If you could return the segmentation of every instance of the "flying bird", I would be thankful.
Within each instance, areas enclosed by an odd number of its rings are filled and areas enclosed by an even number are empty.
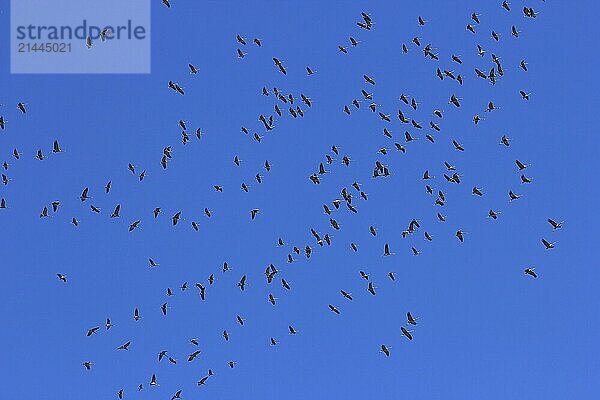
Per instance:
[[[194,360],[201,352],[202,351],[198,350],[193,352],[188,356],[188,362],[190,362]]]
[[[125,343],[117,348],[117,350],[128,350],[129,347],[131,343],[131,341],[129,341]]]
[[[382,344],[380,348],[381,349],[380,351],[384,353],[386,357],[389,357],[390,355],[389,347],[384,344]]]
[[[413,340],[413,335],[412,337],[411,331],[410,331],[405,328],[401,326],[401,328],[400,328],[403,335],[409,340]]]
[[[410,312],[407,312],[407,322],[412,325],[417,325],[416,319],[414,318]]]
[[[563,221],[559,222],[557,222],[552,219],[548,218],[547,221],[552,227],[554,230],[562,228]]]
[[[553,249],[555,247],[555,243],[551,243],[549,242],[545,239],[541,239],[541,241],[544,246],[546,250]]]
[[[531,268],[529,267],[524,269],[524,274],[527,275],[532,276],[530,277],[537,278],[538,276],[536,272],[535,273],[535,268]]]

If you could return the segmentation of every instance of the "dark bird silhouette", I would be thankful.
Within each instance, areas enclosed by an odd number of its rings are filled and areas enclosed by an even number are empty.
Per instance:
[[[557,222],[552,219],[548,218],[547,221],[552,227],[554,230],[562,228],[562,225],[564,221],[558,222]]]
[[[343,296],[344,297],[349,300],[353,300],[352,295],[353,294],[343,291],[345,290],[340,290],[340,292]]]
[[[509,192],[509,201],[517,200],[517,199],[521,198],[521,195],[515,194],[512,190],[510,191]]]
[[[402,333],[407,339],[412,340],[413,340],[413,335],[412,337],[411,331],[410,331],[403,327],[400,328]]]
[[[86,335],[87,337],[91,336],[97,332],[100,328],[101,327],[97,326],[95,327],[94,327],[88,330]]]
[[[556,246],[554,245],[556,244],[548,242],[546,239],[541,239],[541,241],[544,246],[546,250],[552,249]]]
[[[410,312],[407,312],[407,320],[409,324],[413,325],[417,325],[416,319],[414,318]]]
[[[112,213],[110,218],[116,218],[120,217],[120,204],[117,204],[117,205]]]
[[[390,355],[389,347],[383,344],[381,345],[381,349],[380,351],[384,353],[386,357],[389,357]]]
[[[340,311],[334,306],[330,304],[328,306],[330,310],[336,314],[340,315]]]
[[[524,274],[527,275],[532,276],[530,277],[537,278],[538,276],[536,272],[535,273],[535,268],[529,268],[529,267],[524,269]]]
[[[131,343],[131,341],[129,341],[125,343],[117,348],[117,350],[128,350],[129,347]]]
[[[243,275],[241,279],[240,280],[237,285],[240,289],[242,291],[244,291],[246,283],[246,275]]]
[[[201,352],[202,351],[198,350],[193,352],[188,356],[188,362],[190,362],[194,360]]]
[[[140,220],[137,220],[133,222],[129,225],[129,232],[131,232],[138,227],[141,222]]]

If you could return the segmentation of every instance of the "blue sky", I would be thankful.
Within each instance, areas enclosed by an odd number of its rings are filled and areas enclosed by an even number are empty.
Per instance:
[[[9,122],[0,136],[1,157],[9,162],[9,184],[0,188],[9,208],[0,210],[3,277],[2,384],[2,398],[107,399],[124,387],[125,398],[166,399],[181,388],[184,398],[396,398],[403,395],[416,399],[591,398],[598,393],[598,264],[592,253],[597,214],[592,203],[599,193],[595,184],[596,46],[598,5],[593,2],[526,1],[540,13],[535,20],[522,17],[523,1],[513,0],[510,14],[500,7],[500,1],[342,2],[174,2],[170,10],[153,0],[151,75],[10,75],[7,56],[0,63],[0,113]],[[257,115],[273,113],[274,98],[261,95],[262,86],[313,99],[303,118],[276,117],[275,129],[266,135]],[[332,215],[343,227],[334,232],[321,206],[339,197],[342,186],[353,193],[356,215],[342,207]],[[392,116],[392,123],[383,122],[362,103],[347,117],[342,107],[361,97],[361,88],[372,92],[381,111]],[[506,74],[493,86],[476,76],[472,68],[491,69],[490,53],[499,55]],[[308,179],[335,144],[342,150],[318,186]],[[425,169],[435,176],[430,185],[446,194],[447,205],[436,207],[421,178]],[[434,108],[444,110],[434,145],[424,139]],[[410,41],[415,35],[432,44],[441,61],[431,61]],[[292,246],[309,245],[314,249],[311,258],[285,263]],[[407,310],[420,317],[410,342],[401,336]],[[443,179],[445,160],[457,166],[463,182],[454,186]],[[403,155],[393,148],[408,128],[418,138]],[[463,75],[464,85],[434,76],[437,66]],[[369,33],[355,26],[363,10],[369,12],[376,24]],[[396,117],[398,109],[424,126],[422,132],[401,124]],[[532,164],[524,172],[535,181],[521,185],[514,159]],[[371,179],[376,159],[390,167],[391,177]],[[60,199],[60,210],[49,219],[38,218],[43,206]],[[87,330],[110,317],[115,327],[86,338]],[[66,152],[35,160],[37,148],[49,153],[56,138]],[[332,246],[320,248],[309,229],[332,235]],[[263,39],[263,47],[237,45],[235,35]],[[164,146],[173,146],[173,157],[166,172],[159,165]],[[464,30],[474,10],[481,15],[476,36]],[[178,120],[186,120],[193,140],[182,146]],[[262,272],[272,262],[281,272],[268,286]],[[422,227],[406,239],[399,235],[415,217]],[[358,270],[368,271],[378,293],[372,297]],[[403,92],[419,101],[417,112],[397,100]],[[142,183],[126,169],[129,162],[148,174]],[[260,144],[240,131],[241,126],[265,136]],[[167,88],[170,79],[186,87],[182,97]],[[162,349],[177,359],[176,366],[156,358]],[[204,387],[195,385],[210,367],[216,372]],[[200,301],[195,282],[207,284],[207,300]],[[360,181],[369,201],[362,200],[350,185]],[[273,66],[272,56],[285,61],[286,77]],[[522,275],[525,266],[536,266],[538,280]],[[562,229],[553,231],[546,218],[566,221]],[[462,98],[460,110],[447,103],[452,93]],[[169,217],[181,210],[184,220],[174,228]],[[108,218],[116,204],[122,204],[121,219]],[[0,22],[9,27],[9,12],[4,2]],[[78,197],[87,186],[93,198],[82,204]],[[249,285],[243,293],[235,285],[246,274]],[[490,208],[502,212],[495,222],[485,216]],[[381,343],[392,347],[389,359],[378,351]],[[513,140],[508,148],[498,144],[503,133]],[[555,249],[545,251],[540,239],[556,242]],[[192,77],[186,67],[190,61],[201,71]],[[382,257],[384,243],[389,243],[394,256]],[[483,187],[484,197],[472,196],[472,186]],[[483,112],[489,100],[500,108],[490,113]],[[461,245],[454,235],[459,228],[467,233]],[[159,387],[147,387],[152,373],[157,375]],[[475,127],[470,120],[476,113],[486,118]],[[128,233],[128,225],[141,219],[140,229]],[[16,103],[27,102],[28,114],[18,112]],[[524,196],[509,204],[508,190]],[[364,83],[363,73],[376,79],[375,87]],[[201,349],[198,359],[188,364],[188,354]],[[340,288],[354,295],[351,303],[339,294]],[[453,138],[465,146],[464,153],[453,149]],[[512,24],[522,32],[518,39],[509,34]],[[248,53],[242,61],[235,56],[238,46]],[[462,66],[450,61],[452,53],[462,56]],[[19,161],[11,157],[13,147],[24,153]],[[340,164],[343,154],[352,158],[349,168]],[[155,206],[164,209],[158,220],[151,216]],[[291,284],[290,292],[280,287],[281,276]],[[205,133],[200,142],[192,135],[197,127]],[[101,208],[100,216],[89,211],[89,202]],[[477,55],[477,43],[488,51],[483,59]],[[521,100],[519,89],[532,94],[528,102]],[[342,314],[331,314],[326,305],[335,304]],[[249,218],[253,207],[262,211],[253,222]],[[393,132],[393,141],[382,135],[384,126]],[[430,243],[422,239],[425,229],[435,237]],[[167,318],[159,310],[164,301],[169,303]],[[111,179],[113,190],[106,196],[103,186]],[[274,166],[269,173],[262,168],[266,158]],[[498,44],[489,35],[493,29],[501,34]],[[361,41],[355,49],[349,44],[350,35]],[[274,307],[266,299],[270,292],[278,299]],[[358,253],[350,251],[350,241],[360,244]],[[56,272],[68,276],[66,285],[56,278]],[[115,348],[131,340],[127,353]],[[447,216],[445,224],[436,220],[437,211]],[[246,318],[243,328],[236,323],[236,314]],[[81,365],[87,359],[94,363],[90,372]],[[419,14],[428,22],[422,28],[416,23]],[[239,189],[243,181],[251,186],[248,194]],[[339,44],[349,47],[348,55],[336,50]],[[144,318],[133,322],[135,306]],[[214,212],[210,219],[202,214],[205,206]],[[211,272],[217,279],[211,287],[206,283]],[[223,329],[232,335],[228,343],[222,339]],[[69,223],[74,216],[81,222],[77,229]],[[257,172],[264,177],[262,185],[253,180]],[[199,222],[199,232],[192,231],[190,221]],[[377,237],[370,236],[369,225],[377,227]],[[161,264],[150,270],[148,257]],[[402,42],[410,48],[408,55],[400,52]],[[318,72],[307,78],[306,65]],[[240,168],[232,163],[236,154],[242,161]],[[527,59],[528,73],[517,65]],[[8,27],[0,33],[7,44]],[[220,272],[226,260],[231,271]],[[423,254],[411,255],[413,245]],[[395,283],[386,277],[395,270]],[[299,332],[289,336],[288,325]],[[280,236],[286,246],[275,246]],[[198,348],[188,341],[198,337]],[[388,147],[388,156],[376,151]],[[187,280],[187,292],[178,289]]]

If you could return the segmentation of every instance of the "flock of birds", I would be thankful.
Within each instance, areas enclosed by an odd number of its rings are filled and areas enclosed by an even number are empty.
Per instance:
[[[453,92],[447,101],[451,109],[433,108],[430,121],[420,121],[410,115],[420,109],[422,102],[406,94],[400,94],[397,117],[404,131],[400,139],[395,138],[391,128],[394,117],[375,101],[376,79],[369,74],[363,74],[364,86],[356,97],[344,105],[340,105],[341,114],[350,117],[356,112],[365,109],[374,114],[383,124],[383,134],[390,145],[380,147],[376,152],[381,159],[372,160],[372,179],[384,179],[395,173],[384,159],[390,152],[405,153],[412,150],[413,143],[422,138],[433,144],[439,140],[435,135],[443,130],[441,122],[446,112],[461,112],[461,98]],[[451,54],[447,60],[422,36],[411,38],[398,50],[405,54],[417,50],[422,51],[425,58],[436,63],[435,75],[442,81],[450,80],[458,84],[458,89],[466,79],[482,79],[494,86],[505,74],[506,70],[500,56],[475,43],[474,49],[483,61],[490,52],[489,65],[467,67],[459,54]],[[315,250],[332,246],[334,232],[343,229],[341,214],[345,208],[351,216],[356,214],[369,197],[358,177],[350,186],[339,188],[339,196],[321,206],[333,232],[319,232],[313,228],[309,228],[313,243],[302,245],[290,245],[282,261],[289,264],[296,262],[301,255],[309,259]],[[277,120],[285,117],[294,119],[303,118],[313,106],[313,100],[304,93],[289,93],[275,87],[263,87],[259,95],[273,98],[273,109],[260,114],[258,128],[242,125],[241,132],[259,144],[277,127]],[[343,154],[339,145],[332,145],[324,160],[317,165],[314,172],[308,174],[308,184],[320,185],[326,174],[333,173],[332,166],[338,158],[343,166],[348,167],[353,161],[349,155]],[[109,218],[121,218],[121,203],[117,204],[106,213],[93,200],[102,193],[108,197],[112,188],[112,181],[108,181],[103,189],[84,187],[78,197],[82,205],[88,205],[91,212],[105,215]],[[443,189],[434,189],[435,176],[426,169],[421,176],[427,195],[434,197],[435,217],[441,224],[447,221],[441,210],[449,199]],[[434,240],[434,236],[417,217],[410,219],[401,234],[404,239],[421,232],[426,244]],[[269,263],[264,272],[266,285],[278,281],[287,292],[292,287],[276,263]],[[182,293],[194,286],[201,301],[206,300],[209,287],[215,284],[215,272],[209,275],[206,282],[182,282],[179,289]],[[443,182],[448,185],[462,185],[463,179],[458,167],[443,159]],[[249,46],[263,47],[263,40],[258,38],[250,40],[238,34],[235,38],[237,57],[242,61],[247,55]],[[192,140],[201,140],[204,133],[200,128],[194,130],[184,119],[177,122],[181,132],[181,141],[184,146]],[[399,334],[411,342],[419,319],[409,311],[405,311],[405,325],[399,327]],[[533,184],[534,180],[528,173],[529,164],[515,158],[515,165],[519,184],[524,186]],[[173,146],[166,146],[157,158],[157,166],[166,171],[174,155]],[[356,24],[364,34],[374,29],[376,23],[370,14],[362,12]],[[33,157],[41,162],[51,155],[63,153],[60,143],[55,139],[50,150],[39,149]],[[41,206],[39,218],[49,218],[61,209],[61,202],[57,200]],[[479,35],[480,15],[473,11],[465,28],[469,35]],[[344,56],[350,55],[353,48],[362,44],[355,36],[349,36],[349,44],[339,44],[338,51]],[[99,334],[102,329],[110,331],[113,326],[111,319],[106,317],[105,323],[90,327],[85,334],[89,337]],[[366,290],[374,297],[377,293],[377,288],[370,274],[359,270],[360,277],[366,284]],[[265,159],[263,172],[255,172],[254,179],[260,186],[274,166]],[[141,182],[147,177],[146,170],[129,162],[127,170]],[[189,363],[201,356],[200,341],[193,337],[189,342],[195,348],[186,358]],[[178,363],[175,356],[162,349],[156,353],[158,362]],[[166,300],[161,303],[159,312],[166,318],[169,313],[169,299],[175,292],[167,287]],[[272,57],[276,73],[288,75],[288,68],[280,58]],[[519,201],[524,196],[514,188],[506,188],[507,202]],[[176,226],[184,220],[184,210],[176,210],[169,216],[171,225]],[[169,81],[168,88],[178,95],[185,96],[186,90],[179,82]],[[153,374],[146,383],[136,384],[137,390],[159,385],[157,375]],[[3,165],[2,185],[10,184],[10,165],[6,160]],[[214,370],[210,368],[197,381],[198,386],[206,385],[214,375]],[[141,218],[128,221],[128,231],[133,232],[147,221]],[[342,314],[342,309],[335,300],[323,307],[336,315]],[[522,8],[523,18],[535,19],[539,12],[528,6]],[[261,208],[247,207],[249,221],[260,218]],[[341,301],[353,302],[354,296],[348,291],[338,287]],[[451,139],[451,151],[462,152],[467,151],[458,139]],[[248,287],[248,276],[242,275],[237,282],[237,288],[243,292]],[[382,241],[382,256],[387,257],[395,254],[389,243]],[[486,193],[482,187],[474,186],[468,191],[477,198],[484,197]],[[468,239],[468,233],[459,227],[455,232],[456,239],[461,243]],[[482,113],[491,114],[500,108],[492,101],[488,101]],[[553,231],[560,229],[564,222],[549,217],[547,221]],[[522,272],[529,277],[537,278],[538,274],[533,266],[525,266]],[[421,255],[423,250],[413,243],[406,248],[414,256]],[[540,243],[549,252],[556,244],[543,236]],[[500,218],[501,211],[490,207],[487,217],[492,220]],[[155,220],[163,214],[161,206],[147,211]],[[386,358],[391,356],[391,345],[384,343],[379,348]],[[0,114],[0,130],[10,129],[10,121]],[[189,226],[193,231],[200,231],[201,222],[197,219],[190,219]],[[137,306],[132,312],[132,318],[137,324],[143,317]],[[504,134],[498,141],[502,146],[511,147],[511,139]],[[480,114],[467,117],[477,126],[485,119]],[[522,32],[513,24],[508,30],[514,38],[518,38]],[[115,349],[127,352],[133,341],[127,340]],[[518,89],[519,100],[528,101],[531,93]],[[23,115],[28,113],[27,103],[19,102],[16,107]],[[372,225],[365,228],[372,237],[378,238],[378,229]],[[517,68],[526,74],[529,68],[526,60],[521,60]],[[243,161],[237,154],[232,161],[235,168],[242,168]],[[0,209],[10,208],[10,199],[0,198]],[[272,306],[276,306],[278,298],[270,292],[266,298]],[[253,187],[249,182],[240,182],[240,190],[247,192]],[[221,184],[215,183],[211,189],[223,194],[227,191]],[[60,272],[55,275],[64,285],[69,282],[68,277]],[[148,258],[148,267],[155,268],[161,266],[156,259]],[[189,62],[189,73],[193,75],[200,73],[199,68]],[[86,359],[82,364],[85,369],[92,370],[95,362]],[[424,27],[429,23],[424,17],[417,16],[418,27]],[[445,60],[462,70],[458,73],[443,65]],[[276,247],[288,248],[287,240],[278,238]],[[317,73],[315,68],[306,65],[305,70],[308,77]],[[21,159],[22,153],[15,148],[12,154],[16,163]],[[359,252],[359,243],[351,242],[349,246],[351,252]],[[508,12],[513,12],[509,3],[505,0],[499,5]],[[81,224],[76,216],[71,216],[71,222],[76,229]],[[207,219],[213,216],[212,210],[204,207],[203,214]],[[499,42],[501,35],[493,29],[491,36],[494,41]],[[235,320],[242,327],[246,321],[244,317],[236,315]],[[236,360],[229,360],[224,363],[229,369],[236,366]],[[288,325],[289,336],[299,332],[293,325]],[[181,399],[182,390],[177,390],[170,400]],[[222,335],[225,342],[230,340],[229,330],[223,330]],[[390,271],[386,276],[392,281],[396,281],[396,272]],[[119,387],[116,397],[123,399],[126,391]],[[270,336],[269,345],[278,346],[279,340]],[[225,261],[221,268],[223,274],[231,269]],[[170,0],[161,0],[166,7],[171,7]]]

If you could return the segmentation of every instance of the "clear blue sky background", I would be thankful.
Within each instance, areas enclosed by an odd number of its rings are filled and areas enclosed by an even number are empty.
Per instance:
[[[2,264],[2,399],[108,399],[122,386],[126,398],[167,399],[179,388],[186,398],[339,398],[418,399],[595,398],[600,391],[598,295],[600,273],[593,252],[597,220],[596,151],[598,5],[594,2],[526,1],[540,13],[535,21],[522,17],[523,1],[513,0],[510,14],[500,7],[500,1],[336,2],[202,2],[175,0],[170,11],[155,0],[152,18],[153,63],[151,75],[10,75],[7,44],[0,67],[0,113],[10,122],[0,136],[1,157],[10,162],[8,185],[0,188],[9,208],[0,211]],[[259,95],[263,86],[311,97],[315,104],[297,121],[285,115],[259,145],[240,132],[241,125],[263,134],[258,114],[272,114],[273,98]],[[341,208],[335,215],[343,229],[333,232],[321,208],[355,180],[363,184],[370,200],[355,199],[358,215]],[[405,128],[395,116],[399,108],[425,126],[404,155],[381,132],[386,125],[401,143]],[[365,88],[373,92],[382,111],[395,117],[387,125],[363,106],[347,117],[341,110]],[[337,160],[318,187],[308,180],[334,143],[354,161],[348,169]],[[473,68],[491,69],[490,52],[500,55],[506,74],[494,88],[474,75]],[[435,178],[431,185],[446,192],[447,206],[435,207],[420,178],[427,168]],[[269,263],[276,264],[293,289],[286,293],[277,280],[268,287],[262,272]],[[179,118],[206,133],[201,142],[180,143]],[[434,108],[445,110],[435,145],[423,139]],[[291,245],[315,247],[313,256],[290,265],[285,262]],[[410,41],[416,35],[436,47],[440,62],[429,61]],[[263,47],[245,45],[246,59],[237,59],[235,34],[263,39]],[[420,317],[411,343],[399,335],[408,310]],[[464,181],[458,186],[443,181],[444,159],[456,165]],[[53,139],[59,139],[66,152],[40,162],[33,158],[38,147],[49,153]],[[102,215],[93,214],[77,197],[87,185]],[[393,175],[386,179],[370,179],[375,159],[388,165]],[[331,247],[319,248],[310,234],[310,227],[334,237]],[[435,77],[436,66],[463,75],[465,85]],[[45,221],[38,218],[41,209],[55,199],[63,202],[58,213]],[[202,303],[193,283],[206,281],[211,272],[217,277]],[[369,11],[376,24],[370,33],[356,27],[361,11]],[[8,44],[9,11],[5,0],[0,15],[2,42]],[[514,159],[533,164],[525,172],[535,183],[522,186]],[[413,217],[421,220],[421,230],[405,240],[399,235]],[[103,323],[108,316],[116,326],[88,339],[86,329]],[[175,151],[167,172],[159,166],[163,146],[172,145]],[[378,293],[371,297],[357,271],[369,271]],[[474,10],[482,20],[475,37],[464,29]],[[420,101],[416,113],[397,100],[402,92]],[[200,340],[201,357],[188,364],[192,336]],[[129,162],[148,172],[142,184],[126,170]],[[337,52],[338,43],[349,46],[349,35],[362,41],[346,55]],[[166,88],[168,80],[178,81],[188,92],[180,97]],[[164,348],[179,364],[157,363],[157,353]],[[194,384],[210,367],[217,373],[202,388]],[[272,57],[283,59],[289,72],[285,77],[273,66]],[[463,99],[460,111],[446,103],[452,92]],[[566,221],[562,230],[552,232],[546,218]],[[107,218],[117,202],[123,205],[119,221]],[[185,220],[174,228],[168,217],[181,210]],[[244,294],[234,286],[244,273],[249,279]],[[524,266],[536,266],[537,280],[522,275]],[[509,205],[507,192],[510,188],[524,197]],[[502,212],[496,222],[485,217],[490,207]],[[501,108],[493,113],[482,112],[490,99]],[[498,144],[503,133],[514,140],[508,149]],[[458,228],[468,232],[463,245],[453,236]],[[21,116],[15,104],[26,101],[30,112]],[[556,249],[545,251],[539,239],[556,242]],[[376,78],[376,87],[366,87],[362,74]],[[476,112],[486,118],[476,128],[470,121]],[[141,228],[129,234],[128,224],[141,218]],[[459,140],[467,151],[455,152],[450,140]],[[144,318],[136,324],[131,317],[136,305]],[[509,34],[513,23],[523,32],[517,40]],[[197,77],[188,74],[188,61],[200,68]],[[378,351],[382,342],[391,347],[391,358]],[[483,198],[471,196],[472,186],[483,187]],[[450,62],[451,53],[463,56],[463,66]],[[18,162],[10,157],[14,146],[24,153]],[[477,42],[489,51],[483,59],[476,54]],[[250,208],[263,210],[253,223],[249,219]],[[520,89],[533,93],[528,103],[519,98]],[[352,303],[341,297],[339,289],[354,293]],[[171,306],[165,319],[159,311],[164,300]],[[129,352],[116,352],[116,347],[131,340]],[[396,255],[381,257],[386,241]],[[274,165],[270,174],[261,169],[266,158]],[[448,217],[445,225],[435,221],[438,210]],[[423,241],[423,229],[435,235],[432,243]],[[529,73],[518,69],[520,59],[528,60]],[[152,210],[159,205],[165,214],[153,220]],[[492,29],[502,34],[498,44],[489,37]],[[265,177],[262,186],[252,180],[257,171]],[[154,372],[161,387],[147,387]],[[239,190],[242,180],[251,185],[250,194]],[[103,186],[112,179],[113,191],[105,196]],[[237,313],[247,319],[242,328],[234,321]],[[56,272],[67,274],[68,284],[57,281]],[[270,292],[279,299],[274,307],[266,301]],[[86,359],[95,362],[90,372],[81,367]],[[239,169],[231,163],[236,154],[244,161]],[[395,284],[385,276],[390,270],[398,273]],[[392,149],[386,157],[375,152],[383,146]],[[328,303],[337,305],[342,315],[330,313]],[[219,270],[225,260],[232,268],[225,275]],[[350,241],[360,244],[359,253],[350,252]],[[204,206],[214,211],[211,220],[203,216]],[[368,232],[369,224],[379,228],[375,239]],[[416,25],[419,14],[428,21],[424,28]],[[190,221],[199,221],[200,232],[191,231]],[[228,344],[221,338],[224,328],[232,335]],[[185,294],[177,289],[184,280],[190,288]],[[306,78],[306,64],[319,72]],[[287,335],[290,323],[300,332],[294,336]],[[74,215],[81,221],[78,229],[69,224]],[[400,53],[402,42],[411,48],[407,56]],[[224,193],[215,193],[212,184],[224,185]],[[284,249],[275,247],[278,236],[286,242]],[[149,256],[161,264],[150,271]],[[269,346],[270,336],[279,339],[278,347]],[[226,364],[231,359],[239,362],[232,371]],[[411,245],[424,253],[412,257]],[[166,300],[167,286],[176,294]]]

